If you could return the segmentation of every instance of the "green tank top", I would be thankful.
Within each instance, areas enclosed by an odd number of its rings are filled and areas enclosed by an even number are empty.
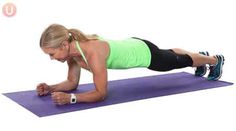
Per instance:
[[[109,56],[108,57],[106,61],[106,65],[108,69],[124,69],[138,67],[149,67],[149,66],[151,62],[151,53],[146,43],[141,40],[133,38],[129,38],[122,40],[113,40],[103,39],[102,37],[98,37],[99,40],[103,40],[107,42],[108,42],[110,50]],[[79,52],[81,53],[82,57],[87,65],[88,65],[87,59],[86,58],[80,46],[78,41],[76,41],[76,46]]]
[[[138,67],[149,67],[149,66],[151,62],[151,53],[146,43],[141,40],[133,38],[129,38],[122,40],[110,40],[99,37],[99,39],[108,42],[110,49],[110,53],[106,61],[107,68],[110,69],[124,69]]]

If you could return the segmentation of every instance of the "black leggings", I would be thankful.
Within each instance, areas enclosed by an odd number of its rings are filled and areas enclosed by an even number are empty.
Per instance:
[[[149,69],[157,71],[168,71],[173,69],[177,69],[191,66],[193,65],[193,61],[191,57],[187,54],[177,54],[172,50],[171,49],[167,50],[160,49],[155,45],[149,41],[147,40],[142,39],[135,37],[132,38],[139,39],[145,42],[149,48],[151,53],[151,62],[149,67],[147,68]]]

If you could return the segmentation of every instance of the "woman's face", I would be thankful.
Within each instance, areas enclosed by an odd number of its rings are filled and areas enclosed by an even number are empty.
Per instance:
[[[60,62],[64,62],[68,60],[66,59],[69,59],[69,47],[70,49],[69,44],[67,41],[64,41],[61,45],[60,47],[56,48],[45,48],[43,47],[42,49],[45,53],[49,55],[52,60],[54,59],[60,61]]]

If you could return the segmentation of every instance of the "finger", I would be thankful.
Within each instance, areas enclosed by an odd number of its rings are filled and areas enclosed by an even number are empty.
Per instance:
[[[42,86],[45,88],[49,86],[45,83],[42,84]]]
[[[40,94],[40,91],[38,90],[36,90],[37,94]]]
[[[46,83],[40,83],[36,86],[41,86],[45,84]]]
[[[45,95],[49,94],[48,93],[48,91],[44,90],[41,92]]]
[[[63,105],[63,103],[58,103],[58,105]]]
[[[54,104],[55,103],[56,103],[57,100],[52,96],[51,97],[51,98]]]
[[[39,86],[38,86],[37,85],[36,90],[39,90],[43,87]]]
[[[40,96],[42,96],[42,93],[40,92],[37,94]]]
[[[40,90],[39,93],[40,95],[44,95],[43,90]]]
[[[62,100],[58,100],[60,101],[57,101],[58,105],[64,105],[65,104]]]
[[[55,104],[60,105],[62,104],[62,101],[59,96],[55,96],[53,99],[55,102]]]
[[[40,82],[37,86],[37,87],[41,86],[41,84]]]
[[[60,104],[59,100],[56,99],[52,101],[54,101],[54,104],[59,105]]]
[[[51,97],[53,100],[54,98],[54,94],[52,92]]]
[[[56,102],[57,100],[58,99],[52,98],[52,100]]]
[[[56,96],[56,92],[52,92],[51,95],[51,97],[55,97]]]
[[[40,89],[39,90],[40,95],[43,95],[43,91],[44,90]]]
[[[40,92],[37,92],[38,96],[40,96]]]
[[[57,105],[57,101],[53,100],[53,103]]]
[[[37,86],[36,90],[37,89],[40,90],[44,90],[45,86],[41,84],[42,85]]]
[[[42,94],[42,91],[38,90],[36,90],[37,94],[40,95]]]
[[[37,92],[41,91],[37,88],[36,91]]]
[[[42,92],[44,90],[43,87],[44,86],[39,86],[39,88],[38,86],[36,90]]]
[[[55,96],[51,96],[52,100],[57,101],[57,97]]]

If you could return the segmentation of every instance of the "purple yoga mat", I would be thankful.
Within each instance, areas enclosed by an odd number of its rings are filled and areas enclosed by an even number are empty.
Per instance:
[[[174,94],[187,92],[200,90],[213,88],[225,86],[232,85],[233,83],[221,81],[209,81],[202,77],[195,77],[194,75],[184,72],[179,72],[181,73],[176,73],[161,75],[152,76],[135,78],[119,80],[109,81],[108,88],[108,96],[104,101],[95,103],[80,103],[71,105],[57,106],[51,100],[50,96],[38,97],[35,90],[31,91],[27,91],[8,93],[3,94],[8,97],[14,101],[27,109],[33,113],[40,117],[52,115],[69,112],[81,110],[103,106],[120,103],[138,100],[156,97]],[[73,91],[78,93],[87,91],[93,89],[94,84],[84,84],[79,86],[79,90]]]

